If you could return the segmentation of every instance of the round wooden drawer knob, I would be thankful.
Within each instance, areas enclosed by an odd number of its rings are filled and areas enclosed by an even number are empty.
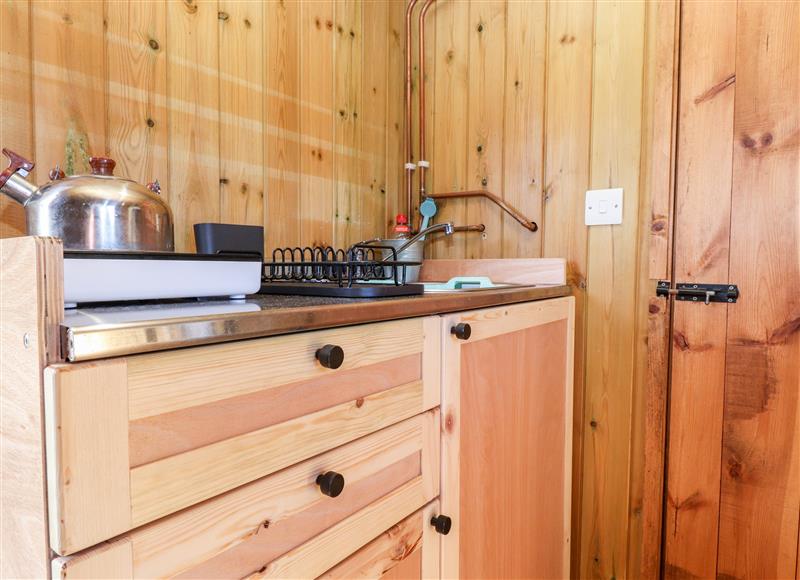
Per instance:
[[[443,515],[439,515],[433,517],[430,522],[436,531],[437,532],[443,535],[447,535],[450,530],[452,525],[452,521],[450,517]]]
[[[328,471],[317,476],[316,482],[320,489],[321,493],[330,497],[336,497],[342,493],[345,483],[344,477],[338,473],[333,471]]]
[[[318,349],[315,355],[317,359],[324,368],[337,369],[343,364],[344,356],[343,350],[340,346],[328,344]]]

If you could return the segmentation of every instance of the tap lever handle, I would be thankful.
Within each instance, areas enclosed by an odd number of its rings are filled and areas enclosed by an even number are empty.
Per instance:
[[[9,160],[9,165],[0,175],[0,188],[2,188],[10,177],[18,171],[22,173],[22,177],[26,177],[33,169],[35,164],[16,153],[3,147],[2,152]]]

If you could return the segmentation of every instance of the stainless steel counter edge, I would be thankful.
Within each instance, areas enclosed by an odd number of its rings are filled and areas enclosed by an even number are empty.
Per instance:
[[[540,286],[536,287],[521,287],[475,292],[427,295],[420,297],[380,300],[323,306],[300,307],[230,314],[176,318],[133,323],[94,325],[83,327],[61,327],[62,354],[67,361],[76,362],[237,340],[271,336],[318,329],[469,310],[570,295],[569,286]]]

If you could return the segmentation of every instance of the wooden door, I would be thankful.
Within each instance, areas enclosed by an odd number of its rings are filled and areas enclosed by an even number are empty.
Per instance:
[[[480,310],[443,317],[442,465],[441,498],[442,513],[452,518],[452,530],[442,538],[442,578],[560,578],[569,576],[573,333],[574,329],[574,298],[565,298]]]
[[[741,294],[737,304],[704,304],[674,301],[673,312],[666,489],[664,504],[664,573],[665,577],[790,578],[796,577],[800,510],[800,183],[800,3],[796,2],[686,2],[681,5],[680,55],[674,221],[673,282],[738,284]]]

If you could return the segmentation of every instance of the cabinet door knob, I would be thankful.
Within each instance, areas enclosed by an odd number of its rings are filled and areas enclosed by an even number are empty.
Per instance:
[[[321,493],[330,497],[337,497],[343,490],[345,483],[343,475],[333,471],[328,471],[317,476],[316,482],[320,489]]]
[[[469,339],[471,335],[471,326],[467,323],[459,323],[451,327],[451,334],[455,335],[457,339],[465,340]]]
[[[342,365],[344,358],[344,354],[343,350],[340,346],[327,344],[316,351],[315,356],[322,366],[331,369],[337,369]]]
[[[447,535],[451,529],[452,523],[451,518],[445,515],[440,515],[432,517],[430,522],[436,531],[437,532],[443,535]]]

